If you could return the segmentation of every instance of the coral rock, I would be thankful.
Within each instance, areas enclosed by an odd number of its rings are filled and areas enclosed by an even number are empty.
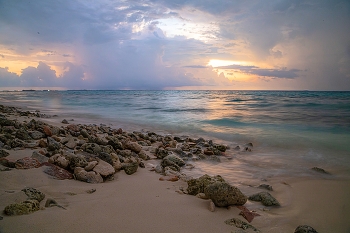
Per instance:
[[[213,177],[208,176],[210,175],[205,174],[197,179],[191,179],[187,181],[188,186],[187,190],[188,194],[192,195],[196,195],[199,193],[204,193],[204,189],[209,185],[218,181],[222,182],[226,182],[225,181],[222,177],[218,175]]]
[[[130,175],[135,173],[137,171],[138,167],[138,163],[125,163],[127,164],[123,164],[123,168],[126,174]]]
[[[57,179],[63,180],[66,179],[73,179],[73,175],[69,172],[68,171],[53,164],[46,162],[42,164],[46,166],[47,166],[44,171],[44,173],[45,173],[52,176]]]
[[[269,193],[267,192],[262,192],[249,196],[249,200],[256,201],[260,201],[263,205],[268,206],[280,206],[279,202]]]
[[[85,168],[77,167],[74,170],[74,174],[76,179],[84,182],[91,183],[102,183],[103,181],[103,179],[101,175],[93,171],[88,172],[83,169]]]
[[[24,169],[37,168],[41,166],[41,164],[37,159],[28,157],[26,157],[21,159],[20,159],[16,161],[15,166],[18,169]]]
[[[115,172],[115,168],[114,170],[113,166],[106,162],[102,160],[100,160],[97,165],[93,168],[93,172],[94,170],[95,172],[100,174],[103,177],[110,176],[108,175],[113,175]]]
[[[229,184],[225,182],[215,182],[215,183],[208,185],[204,190],[205,195],[209,198],[214,202],[216,206],[220,207],[224,207],[232,205],[242,205],[246,203],[247,199],[247,197],[236,187]]]
[[[295,229],[294,233],[318,233],[315,229],[310,226],[306,225],[301,225],[299,226]]]
[[[39,210],[40,209],[40,205],[38,201],[36,200],[30,199],[32,200],[27,200],[23,202],[12,204],[9,205],[5,207],[4,212],[7,215],[22,215],[31,213]]]
[[[23,191],[28,197],[28,199],[33,199],[39,201],[37,202],[41,202],[45,197],[45,194],[38,190],[37,189],[28,187],[29,188],[25,188],[20,191]]]

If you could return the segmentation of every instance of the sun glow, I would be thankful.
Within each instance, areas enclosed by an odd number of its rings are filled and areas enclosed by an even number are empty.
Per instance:
[[[243,61],[239,61],[225,60],[212,59],[208,62],[207,66],[218,67],[220,67],[232,65],[247,65],[247,62]]]

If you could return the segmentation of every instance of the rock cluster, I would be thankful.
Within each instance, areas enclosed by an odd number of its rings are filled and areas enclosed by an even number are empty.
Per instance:
[[[78,180],[91,183],[97,183],[112,179],[114,174],[123,169],[126,174],[130,175],[136,172],[139,167],[144,167],[144,161],[153,156],[161,160],[155,171],[166,176],[170,176],[172,180],[180,178],[187,179],[180,171],[187,161],[193,161],[203,159],[208,159],[218,161],[228,148],[227,146],[215,143],[211,140],[206,141],[202,138],[194,139],[186,136],[180,137],[165,135],[160,135],[153,132],[126,132],[121,129],[113,129],[105,125],[91,125],[71,124],[66,120],[61,121],[66,125],[59,127],[50,125],[40,120],[32,119],[28,122],[8,119],[5,115],[0,116],[0,141],[1,145],[0,156],[1,165],[8,167],[20,169],[28,169],[46,165],[44,172],[58,179],[69,179],[73,177]],[[5,158],[8,154],[6,150],[22,148],[38,149],[40,151],[34,151],[32,157],[23,158],[12,163]],[[32,117],[49,117],[38,113],[24,112],[16,108],[0,105],[0,112]]]
[[[211,199],[215,206],[220,207],[225,207],[233,205],[243,205],[247,202],[247,197],[236,187],[229,184],[220,176],[216,176],[212,177],[208,175],[204,175],[196,179],[191,179],[187,181],[188,186],[187,190],[188,194],[193,195],[199,195],[200,193],[204,193],[206,198]]]
[[[40,202],[45,198],[45,194],[38,190],[33,188],[26,188],[21,190],[28,196],[28,199],[22,202],[16,203],[11,204],[5,207],[4,212],[7,215],[22,215],[31,213],[39,210],[40,208]]]

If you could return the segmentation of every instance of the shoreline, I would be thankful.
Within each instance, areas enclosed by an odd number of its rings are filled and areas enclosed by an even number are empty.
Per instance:
[[[224,221],[233,217],[246,221],[243,217],[239,215],[239,209],[235,207],[227,208],[215,208],[215,212],[209,212],[208,207],[209,201],[176,192],[187,187],[186,182],[179,180],[175,182],[165,181],[159,181],[160,175],[151,170],[153,166],[160,162],[153,156],[151,160],[144,161],[145,168],[139,169],[132,175],[126,175],[122,170],[116,173],[117,177],[113,180],[98,184],[90,184],[74,180],[56,180],[51,178],[43,172],[43,167],[22,170],[0,171],[0,181],[1,193],[0,210],[10,203],[16,202],[25,198],[20,190],[26,187],[35,187],[64,206],[66,210],[57,207],[45,208],[41,205],[43,209],[27,215],[15,216],[4,216],[0,223],[0,232],[45,232],[78,231],[93,232],[98,231],[111,232],[115,231],[126,232],[250,232],[225,224]],[[262,232],[293,232],[298,225],[306,224],[312,226],[319,232],[345,232],[350,230],[350,224],[346,221],[350,215],[350,203],[348,199],[350,192],[350,180],[333,180],[325,179],[321,174],[319,179],[312,179],[271,177],[269,182],[275,188],[271,193],[280,201],[281,207],[264,210],[263,206],[257,202],[249,201],[244,205],[262,215],[253,219],[252,224]],[[32,154],[33,149],[20,150],[9,150],[9,159],[16,160]],[[42,120],[58,127],[68,126],[59,122],[59,116],[55,118],[33,118],[37,120]],[[254,187],[247,187],[244,194],[249,195],[258,189]],[[14,116],[21,121],[25,119],[29,122],[32,117],[27,118]],[[95,193],[89,194],[85,192],[90,189],[96,189]],[[79,124],[75,120],[69,123]],[[69,195],[70,191],[78,195]]]

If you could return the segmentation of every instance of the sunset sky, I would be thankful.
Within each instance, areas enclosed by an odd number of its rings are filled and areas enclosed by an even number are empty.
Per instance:
[[[350,90],[350,0],[268,0],[137,0],[127,1],[103,0],[0,0],[0,89],[27,88],[94,89],[175,89],[290,90]]]

